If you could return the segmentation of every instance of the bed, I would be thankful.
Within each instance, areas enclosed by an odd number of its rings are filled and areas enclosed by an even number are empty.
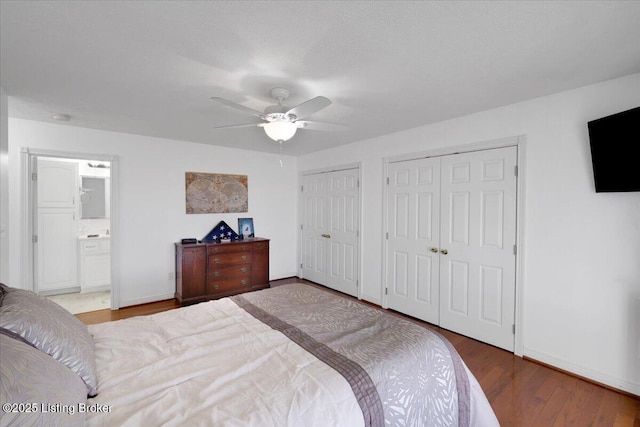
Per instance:
[[[55,339],[35,339],[34,327],[25,327],[17,314],[3,303],[0,310],[0,337],[32,348],[67,368],[83,388],[72,396],[27,392],[26,379],[16,377],[31,375],[32,365],[16,366],[1,358],[2,378],[2,425],[22,419],[36,421],[51,415],[65,425],[110,426],[130,425],[167,426],[199,425],[204,426],[496,426],[498,422],[480,386],[449,342],[434,331],[378,308],[305,284],[290,284],[190,306],[157,314],[84,327],[89,338],[75,348],[61,350]],[[22,306],[27,296],[63,316],[50,306],[50,301],[27,292],[4,287],[4,300],[11,299],[9,307],[15,305],[16,292],[20,292]],[[4,405],[16,405],[20,402],[37,404],[39,411],[26,414]],[[68,389],[78,388],[78,382],[67,377]],[[73,337],[82,335],[74,316],[74,321]],[[57,321],[48,320],[35,329],[44,329]],[[74,350],[83,355],[80,362],[74,359]],[[42,408],[58,409],[43,413]],[[43,372],[36,372],[40,382]]]

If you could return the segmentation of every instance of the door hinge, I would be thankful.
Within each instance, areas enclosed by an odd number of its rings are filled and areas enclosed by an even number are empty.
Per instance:
[[[303,224],[300,224],[300,229],[303,230]]]
[[[515,334],[516,330],[515,325],[514,323],[512,326],[512,333]]]
[[[389,177],[386,177],[386,184],[389,185],[390,181]]]
[[[38,237],[37,235],[33,235],[32,238],[32,243],[37,243],[38,241]]]
[[[300,267],[301,270],[303,268],[303,264],[301,262]]]
[[[390,233],[386,232],[386,238],[388,241],[389,234]]]
[[[513,247],[513,254],[516,255],[517,255],[517,245],[514,244]]]
[[[301,192],[303,192],[303,188],[305,187],[301,186],[300,189],[301,187]]]
[[[385,295],[388,295],[388,288],[385,288]]]
[[[517,178],[518,174],[518,166],[516,166],[518,165],[514,166],[514,174]]]
[[[32,181],[37,181],[37,172],[32,172]]]

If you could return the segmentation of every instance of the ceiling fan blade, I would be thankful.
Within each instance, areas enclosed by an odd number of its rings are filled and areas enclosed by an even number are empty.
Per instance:
[[[253,123],[249,124],[245,124],[231,125],[219,126],[215,126],[214,129],[223,129],[234,128],[253,127],[259,126],[262,124],[260,123]]]
[[[226,99],[218,97],[211,97],[212,100],[233,108],[248,114],[256,116],[262,119],[266,119],[264,113],[252,109]]]
[[[308,121],[296,121],[295,123],[299,129],[300,128],[312,130],[331,131],[344,131],[349,129],[349,126],[341,124],[335,123],[324,122]]]
[[[301,119],[307,117],[316,112],[328,106],[332,103],[328,98],[322,96],[318,96],[294,107],[285,113],[285,115],[295,115],[297,119]]]

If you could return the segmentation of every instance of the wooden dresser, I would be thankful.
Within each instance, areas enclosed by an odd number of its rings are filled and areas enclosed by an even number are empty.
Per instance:
[[[269,240],[262,238],[254,238],[225,243],[209,243],[187,244],[175,243],[176,257],[176,288],[175,297],[181,305],[185,305],[269,287]]]

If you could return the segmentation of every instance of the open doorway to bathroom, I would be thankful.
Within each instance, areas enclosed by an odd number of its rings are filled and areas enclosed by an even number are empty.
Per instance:
[[[28,157],[30,174],[29,189],[29,210],[31,241],[31,274],[34,291],[53,300],[74,314],[103,309],[116,308],[113,296],[112,260],[111,242],[113,233],[112,218],[112,162],[109,157],[99,156],[94,157],[71,154],[30,153]]]

